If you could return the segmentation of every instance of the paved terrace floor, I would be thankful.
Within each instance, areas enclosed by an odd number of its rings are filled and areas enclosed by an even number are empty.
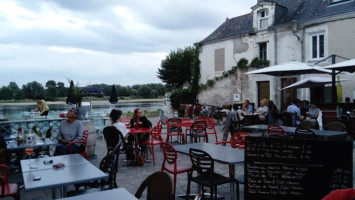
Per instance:
[[[117,181],[118,187],[124,187],[132,194],[134,194],[139,186],[146,177],[155,172],[161,170],[161,166],[163,159],[163,154],[159,147],[155,146],[156,164],[154,167],[152,163],[147,163],[143,166],[128,166],[124,161],[126,156],[120,153],[119,169],[117,175]],[[21,200],[52,199],[52,191],[48,189],[28,192],[21,188]],[[105,141],[106,140],[97,138],[95,151],[96,157],[89,160],[96,166],[99,166],[99,162],[107,153]],[[187,173],[177,175],[176,195],[183,194],[186,192],[187,180]],[[219,194],[225,197],[225,199],[230,199],[230,191],[229,184],[225,184],[217,188]],[[228,165],[215,162],[215,171],[228,176]],[[10,182],[23,182],[21,173],[11,173]],[[216,127],[218,138],[218,140],[222,140],[222,134],[223,124],[217,124]],[[189,156],[178,153],[178,161],[189,161]],[[236,174],[244,173],[244,168],[243,164],[236,165]],[[197,193],[197,186],[192,182],[191,193]],[[241,184],[240,191],[241,200],[243,200],[244,192],[244,186]],[[164,142],[166,137],[166,128],[164,126],[163,128],[162,134]],[[212,135],[209,135],[209,139],[210,143],[214,143],[216,138]],[[159,118],[155,117],[150,119],[154,125],[158,122]],[[68,186],[67,190],[69,191],[75,189],[71,186]],[[258,133],[253,133],[253,135],[261,135]],[[173,145],[178,145],[178,143],[173,143]],[[151,155],[149,154],[149,159],[151,159]],[[179,200],[184,198],[175,198]],[[141,199],[145,199],[144,195]]]

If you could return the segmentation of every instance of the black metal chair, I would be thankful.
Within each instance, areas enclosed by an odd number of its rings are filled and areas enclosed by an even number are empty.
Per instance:
[[[199,142],[201,138],[204,138],[205,141],[208,142],[208,138],[206,130],[207,126],[206,122],[204,121],[196,121],[194,122],[193,122],[190,128],[190,135],[189,133],[190,138],[190,142],[197,142],[197,138],[199,138]]]
[[[147,194],[146,199],[159,200],[170,200],[174,199],[174,195],[172,191],[172,182],[170,177],[167,173],[162,171],[158,171],[150,175],[142,182],[140,186],[137,190],[134,196],[140,199],[145,189],[146,187],[147,189]]]
[[[110,153],[107,155],[101,160],[99,169],[108,175],[108,179],[99,181],[90,182],[78,184],[74,184],[76,190],[67,192],[67,196],[75,196],[93,192],[101,191],[102,189],[105,190],[109,190],[115,188],[117,188],[116,176],[117,172],[116,161],[118,158],[115,153]],[[84,190],[79,188],[84,187]]]
[[[317,134],[316,136],[315,132],[310,129],[308,129],[296,128],[294,136],[297,139],[318,139]]]
[[[186,197],[187,200],[190,193],[190,188],[191,182],[194,182],[201,186],[203,191],[205,186],[210,187],[210,199],[217,199],[217,186],[228,183],[235,183],[237,188],[239,188],[239,184],[235,178],[226,177],[214,172],[214,161],[208,153],[201,150],[190,148],[189,153],[192,164],[192,169],[188,173],[188,181]],[[192,176],[196,170],[197,174],[196,176]],[[202,191],[202,199],[205,199],[203,192]],[[239,200],[239,194],[238,197]]]
[[[121,141],[122,146],[121,144],[116,150],[112,153],[116,154],[117,158],[117,168],[118,166],[119,156],[120,152],[126,153],[125,152],[125,141],[121,132],[114,126],[108,126],[103,129],[103,133],[105,141],[106,141],[107,153],[108,154],[114,150],[117,144]]]

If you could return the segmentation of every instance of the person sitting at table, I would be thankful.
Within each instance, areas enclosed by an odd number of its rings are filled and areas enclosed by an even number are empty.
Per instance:
[[[260,122],[264,122],[266,121],[266,117],[269,111],[269,107],[266,104],[266,100],[264,99],[260,101],[260,107],[254,112],[259,115],[258,116]]]
[[[133,135],[129,134],[125,124],[122,123],[121,120],[122,111],[120,110],[112,109],[111,113],[110,114],[110,118],[112,122],[112,126],[116,127],[122,134],[124,141],[123,140],[126,155],[127,163],[129,164],[134,163],[135,158],[134,153],[133,143],[135,138],[134,137]]]
[[[54,155],[64,155],[68,154],[68,145],[69,143],[74,141],[78,141],[82,139],[83,131],[83,127],[81,121],[77,120],[78,113],[78,109],[72,108],[70,109],[69,109],[66,115],[67,119],[61,122],[59,128],[59,132],[57,137],[58,141],[55,151]],[[85,147],[80,144],[73,144],[75,145],[71,145],[71,149],[72,153],[76,153],[81,152],[83,151]]]
[[[319,111],[321,111],[320,108],[318,108],[316,103],[312,103],[311,106],[310,108],[309,106],[309,112],[308,110],[307,114],[310,118],[312,120],[316,121],[319,115]]]
[[[141,109],[140,108],[136,108],[134,111],[133,116],[130,122],[130,128],[150,128],[152,127],[152,123],[147,119],[147,117],[142,115],[143,113]],[[138,141],[144,141],[149,140],[150,134],[148,131],[147,133],[141,134],[138,135]],[[139,144],[139,146],[141,150],[141,154],[144,155],[145,149],[145,145],[141,144]]]
[[[40,111],[40,116],[47,116],[49,112],[49,108],[45,101],[43,100],[41,96],[36,96],[37,106],[34,110],[31,111],[34,112]]]
[[[298,99],[294,100],[287,108],[287,112],[292,114],[292,126],[298,126],[300,124],[301,112],[300,108],[299,107],[300,100]]]
[[[249,100],[245,100],[242,106],[242,112],[247,113],[245,114],[249,114],[253,113],[253,107],[250,103]]]

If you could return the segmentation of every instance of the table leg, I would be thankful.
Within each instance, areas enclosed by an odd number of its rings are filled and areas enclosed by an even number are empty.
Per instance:
[[[236,183],[232,182],[231,181],[230,186],[231,200],[235,200],[236,199],[235,195],[236,191],[235,184]],[[229,174],[230,178],[235,179],[235,165],[233,164],[229,164]]]

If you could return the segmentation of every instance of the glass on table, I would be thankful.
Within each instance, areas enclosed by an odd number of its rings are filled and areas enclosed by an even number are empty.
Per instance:
[[[25,153],[27,156],[29,167],[31,164],[31,160],[29,159],[33,158],[31,156],[34,151],[34,149],[32,148],[27,148],[26,150],[25,148]]]

